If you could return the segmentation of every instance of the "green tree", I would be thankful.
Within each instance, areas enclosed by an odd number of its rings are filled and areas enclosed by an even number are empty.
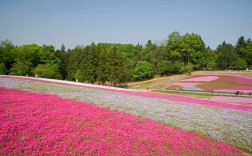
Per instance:
[[[202,68],[200,67],[204,64],[198,64],[200,63],[199,60],[203,57],[206,52],[205,44],[204,43],[200,35],[194,33],[190,34],[186,33],[188,34],[183,35],[182,38],[181,51],[184,63],[193,63],[197,69]]]
[[[145,60],[142,58],[144,58],[143,47],[143,46],[139,44],[137,44],[135,48],[136,48],[136,55],[137,57],[136,62],[141,61]],[[136,65],[136,64],[135,63],[135,65]]]
[[[87,61],[84,61],[82,62],[83,59],[86,58],[85,53],[85,49],[80,49],[76,48],[66,53],[68,54],[67,59],[66,76],[67,79],[70,80],[75,80],[74,76],[76,71],[79,69],[83,72],[85,68],[85,66],[81,64],[84,62],[84,63]]]
[[[179,32],[172,32],[168,37],[167,46],[167,50],[169,54],[170,58],[169,60],[172,61],[177,61],[181,59],[181,50],[182,42],[182,38]]]
[[[184,71],[183,67],[184,69],[184,63],[181,61],[174,61],[174,63],[173,61],[171,65],[173,66],[171,66],[172,72],[173,73],[180,74],[178,73],[183,73]]]
[[[7,40],[4,40],[0,42],[0,63],[3,63],[5,67],[6,70],[5,73],[8,73],[11,67],[11,66],[15,61],[15,56],[13,52],[13,51],[15,47],[11,41]]]
[[[39,77],[48,78],[60,79],[62,78],[59,71],[59,64],[51,64],[47,63],[49,64],[40,64],[37,66],[36,67],[33,72],[39,76]]]
[[[235,68],[241,70],[242,69],[246,69],[247,65],[247,63],[244,59],[240,58],[238,58],[235,63]]]
[[[246,42],[246,45],[250,44],[251,42],[252,44],[252,41],[249,37]]]
[[[7,71],[7,69],[4,63],[0,63],[0,75],[5,75]]]
[[[39,55],[40,50],[44,49],[42,47],[37,45],[38,44],[32,44],[30,45],[25,45],[19,46],[14,49],[14,52],[16,56],[15,58],[15,62],[30,62],[28,63],[32,66],[29,68],[33,68],[35,67],[39,64],[40,60]]]
[[[146,61],[150,63],[154,66],[155,65],[157,61],[155,57],[154,51],[153,51],[147,47],[144,49],[144,61]]]
[[[168,54],[166,50],[166,47],[164,45],[160,45],[160,46],[156,48],[155,52],[156,64],[155,68],[156,70],[156,74],[160,74],[161,75],[166,74],[169,72],[165,72],[163,71],[165,62],[169,61],[168,60]]]
[[[163,75],[168,75],[166,74],[170,75],[173,70],[172,62],[171,61],[163,60],[159,63],[160,65],[158,74]]]
[[[135,67],[133,74],[133,79],[136,80],[142,80],[148,78],[150,78],[154,76],[154,73],[152,64],[146,61],[141,61],[136,65],[136,69]]]
[[[235,62],[237,61],[238,57],[237,50],[236,52],[235,46],[234,48],[231,44],[227,44],[226,42],[223,42],[222,44],[218,46],[216,50],[217,56],[217,65],[219,69],[234,69],[235,67]]]
[[[191,75],[191,74],[193,71],[194,65],[192,63],[188,63],[187,65],[181,68],[181,70],[183,73],[187,73],[187,74]]]
[[[252,42],[251,42],[246,45],[246,46],[241,48],[241,52],[243,57],[246,61],[249,66],[251,67],[252,65]]]
[[[10,70],[10,74],[15,75],[32,75],[33,68],[34,69],[40,62],[39,53],[41,49],[42,51],[42,47],[35,44],[30,44],[32,45],[24,45],[16,47],[13,49],[13,53],[15,57],[15,64],[14,62]]]
[[[58,63],[60,61],[55,55],[55,50],[53,46],[52,45],[48,46],[47,45],[43,45],[43,47],[39,50],[38,54],[39,58],[39,64],[44,64],[48,63],[51,64]]]
[[[83,79],[83,75],[80,69],[78,69],[75,73],[75,75],[74,76],[77,81],[82,82],[83,82],[84,78]]]
[[[86,50],[87,50],[85,67],[86,68],[85,71],[84,80],[88,81],[86,82],[95,83],[97,80],[97,72],[98,64],[98,60],[97,45],[96,47],[95,43],[93,43],[89,46],[88,46]]]
[[[65,47],[65,46],[62,42],[61,49],[60,51],[63,53],[65,53],[66,52]]]
[[[109,70],[108,80],[113,83],[114,86],[118,84],[121,84],[127,81],[125,80],[128,80],[128,72],[126,64],[126,61],[124,57],[120,51],[115,47],[111,48],[109,51],[108,57],[109,56],[108,62]]]
[[[243,55],[241,53],[241,49],[245,47],[246,46],[246,42],[244,37],[242,35],[237,41],[236,46],[235,47],[237,51],[240,56]]]
[[[154,51],[157,47],[157,45],[152,43],[151,39],[150,41],[149,39],[146,44],[146,48],[151,49],[149,50]]]
[[[8,74],[12,75],[16,75],[20,76],[31,75],[32,71],[31,73],[31,69],[32,65],[31,62],[27,61],[22,62],[18,61],[18,62],[13,64],[13,66],[10,70],[10,73]]]
[[[50,78],[61,79],[62,77],[60,73],[60,63],[61,63],[59,58],[57,58],[55,54],[55,50],[53,46],[52,45],[48,46],[47,45],[43,45],[40,49],[38,53],[38,57],[39,59],[38,64],[33,71],[34,74],[38,74],[39,77]]]
[[[109,63],[108,53],[105,48],[101,47],[103,46],[98,45],[97,49],[98,51],[98,61],[99,59],[98,63],[97,76],[97,80],[100,81],[101,84],[104,84],[107,80],[108,82],[110,64]]]
[[[69,53],[66,52],[64,48],[64,46],[60,48],[62,49],[60,50],[56,50],[55,55],[60,61],[60,64],[59,69],[62,76],[62,79],[66,79],[67,77],[67,65],[68,61]]]
[[[202,62],[201,64],[203,65],[203,69],[206,68],[204,69],[210,70],[214,70],[216,67],[216,61],[217,57],[215,52],[210,48],[208,47],[206,51],[207,51],[206,55],[205,55],[198,61]]]

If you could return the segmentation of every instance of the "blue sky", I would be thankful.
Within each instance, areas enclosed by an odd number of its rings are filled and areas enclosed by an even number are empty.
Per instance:
[[[55,46],[55,48],[59,48],[63,42],[67,48],[73,48],[77,45],[86,45],[92,42],[98,43],[100,42],[119,43],[146,44],[148,39],[158,43],[166,39],[171,32],[178,31],[182,34],[195,32],[194,33],[200,34],[206,45],[214,49],[221,43],[225,41],[234,45],[239,37],[252,38],[252,0],[0,0],[0,40],[10,39],[16,45],[36,43],[40,45],[46,44]]]

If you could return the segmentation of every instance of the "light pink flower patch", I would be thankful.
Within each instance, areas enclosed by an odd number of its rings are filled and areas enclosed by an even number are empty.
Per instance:
[[[195,155],[241,155],[240,151],[229,145],[220,142],[212,141],[208,138],[193,134],[160,124],[150,120],[143,119],[127,114],[110,110],[86,103],[74,101],[57,97],[57,96],[0,88],[0,155],[103,155]]]
[[[194,87],[202,83],[176,83],[173,85],[182,86],[183,87],[190,86]]]
[[[225,102],[234,103],[248,104],[252,104],[252,98],[248,98],[236,97],[219,96],[213,96],[215,97],[211,97],[210,100],[215,101]]]
[[[192,78],[181,80],[182,81],[199,82],[207,82],[212,81],[218,79],[218,76],[203,76],[199,77]]]

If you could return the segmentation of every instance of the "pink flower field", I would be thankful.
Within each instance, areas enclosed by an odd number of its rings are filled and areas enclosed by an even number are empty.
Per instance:
[[[241,76],[236,75],[231,77],[234,77],[236,79],[239,84],[252,84],[252,77]]]
[[[250,94],[251,91],[252,93],[252,77],[236,75],[225,74],[221,75],[194,75],[190,76],[185,79],[181,80],[178,82],[172,85],[174,89],[174,86],[190,87],[194,87],[196,86],[202,90],[206,91],[210,91],[228,93],[234,93],[238,91],[248,94]],[[194,88],[191,90],[195,90]]]
[[[133,95],[140,96],[155,98],[171,101],[180,102],[182,102],[194,104],[208,106],[212,106],[222,108],[232,109],[236,110],[252,112],[252,106],[246,106],[229,104],[227,103],[215,102],[207,100],[192,98],[179,95],[164,94],[149,92],[144,92],[131,90],[125,89],[112,88],[100,87],[96,88],[98,89],[105,90],[107,91]],[[70,85],[77,86],[74,84],[67,84],[59,82],[58,83],[52,82],[56,84]],[[79,87],[90,88],[94,88],[94,86],[91,86],[83,85]],[[36,80],[34,81],[38,81],[40,80]]]
[[[226,102],[231,103],[246,104],[252,105],[252,98],[246,98],[238,97],[234,97],[218,96],[214,96],[213,98],[212,96],[210,100],[215,101]]]
[[[201,83],[175,83],[174,85],[185,87],[183,86],[193,86],[194,87],[200,84]]]
[[[215,102],[207,100],[194,98],[184,96],[180,95],[163,94],[159,93],[149,92],[145,92],[129,90],[120,89],[120,90],[115,89],[103,88],[98,88],[100,89],[113,92],[117,92],[127,94],[139,96],[155,98],[171,101],[180,102],[182,102],[194,104],[207,106],[211,106],[215,107],[231,109],[243,111],[252,112],[252,106],[232,105],[234,104],[227,103]],[[86,86],[81,86],[84,87]]]
[[[213,91],[218,92],[231,93],[236,93],[238,91],[244,93],[242,94],[246,93],[244,94],[250,94],[251,91],[252,93],[252,90],[248,90],[240,89],[238,86],[237,89],[223,89],[215,90]]]
[[[165,100],[171,101],[188,103],[206,106],[211,106],[220,108],[224,108],[238,110],[243,111],[252,112],[252,106],[250,106],[234,105],[229,103],[215,102],[207,100],[194,98],[184,96],[180,95],[163,94],[159,93],[150,92],[138,91],[126,89],[110,87],[94,85],[83,84],[79,83],[75,83],[64,81],[54,80],[46,79],[42,79],[26,77],[15,77],[18,79],[28,80],[41,82],[45,82],[55,84],[67,85],[72,86],[76,86],[86,88],[96,88],[102,90],[113,92],[117,92],[120,93],[133,95],[160,99]],[[10,76],[9,76],[5,76],[1,78],[14,78]]]
[[[229,145],[220,142],[216,142],[204,137],[163,125],[153,121],[140,118],[127,114],[121,112],[113,111],[91,104],[64,99],[53,95],[35,93],[10,89],[0,88],[0,155],[243,155],[240,151]]]
[[[156,98],[171,101],[182,102],[194,104],[207,106],[211,106],[215,107],[231,109],[243,111],[252,112],[252,106],[246,106],[229,104],[227,103],[215,102],[207,100],[200,99],[187,97],[179,95],[172,95],[156,93],[148,92],[127,91],[125,90],[114,90],[110,89],[110,91],[114,91],[118,92],[123,93],[140,96]],[[107,90],[109,90],[108,88]]]
[[[206,82],[213,81],[219,78],[217,77],[219,76],[200,76],[198,77],[190,78],[182,80],[180,81],[186,81],[189,82],[187,81],[196,82]]]
[[[221,92],[236,93],[237,91],[248,94],[251,92],[252,92],[252,86],[233,86],[235,87],[230,87],[226,89],[219,89],[214,91]]]

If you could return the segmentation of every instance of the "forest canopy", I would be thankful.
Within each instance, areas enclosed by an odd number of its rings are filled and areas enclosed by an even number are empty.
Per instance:
[[[189,73],[195,70],[223,70],[227,69],[238,70],[242,70],[248,68],[252,69],[252,43],[251,39],[246,39],[242,36],[238,39],[236,45],[229,44],[224,41],[214,50],[206,46],[201,36],[195,33],[187,33],[182,35],[178,32],[172,32],[163,44],[158,44],[154,43],[149,39],[145,45],[102,43],[92,43],[86,46],[77,46],[73,49],[66,50],[63,43],[60,49],[56,50],[52,45],[45,45],[41,46],[34,44],[16,46],[9,40],[3,40],[0,44],[0,74],[10,75],[37,76],[46,78],[63,79],[74,81],[115,85],[119,85],[129,81],[137,81],[151,78],[155,75],[166,75],[182,73]]]

